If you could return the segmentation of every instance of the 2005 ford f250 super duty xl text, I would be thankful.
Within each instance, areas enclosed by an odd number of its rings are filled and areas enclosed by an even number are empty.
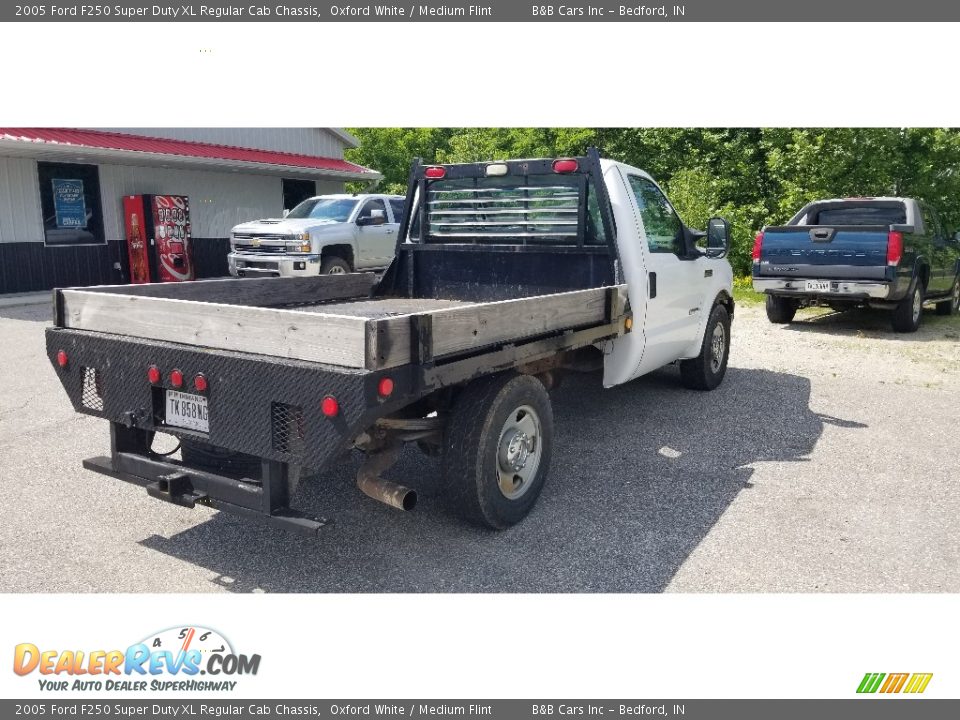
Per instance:
[[[960,302],[960,244],[944,230],[935,211],[922,202],[908,198],[878,197],[823,200],[808,204],[783,227],[767,227],[757,235],[753,251],[753,289],[765,293],[768,318],[775,323],[790,323],[800,306],[824,304],[839,310],[858,305],[892,310],[892,327],[899,332],[914,332],[920,325],[923,303],[933,301],[939,314],[955,313]]]
[[[351,447],[367,453],[356,482],[367,495],[404,510],[415,504],[415,491],[382,478],[406,441],[442,458],[445,499],[465,519],[494,528],[509,527],[529,513],[546,481],[553,448],[553,416],[548,391],[568,371],[603,371],[603,385],[612,388],[679,359],[680,377],[687,387],[709,390],[721,383],[726,370],[733,313],[732,272],[726,260],[730,225],[716,217],[703,233],[686,228],[657,184],[640,169],[603,159],[593,149],[581,157],[412,167],[394,261],[379,283],[371,274],[222,280],[175,284],[55,290],[55,326],[47,331],[47,352],[76,411],[110,421],[112,456],[86,459],[86,468],[145,486],[153,497],[188,506],[202,504],[311,533],[326,522],[289,507],[299,478],[330,464]],[[182,461],[151,450],[157,431],[180,438]]]

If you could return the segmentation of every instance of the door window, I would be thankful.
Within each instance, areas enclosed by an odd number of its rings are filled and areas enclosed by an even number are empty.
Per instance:
[[[371,199],[365,203],[359,213],[358,217],[372,217],[372,210],[380,210],[383,214],[384,220],[387,221],[386,207],[384,201],[381,199]]]
[[[390,199],[389,201],[391,208],[393,212],[393,223],[399,223],[401,219],[403,210],[404,203],[404,199]]]
[[[662,192],[650,181],[645,178],[631,175],[628,179],[636,200],[643,223],[650,253],[669,253],[681,255],[683,235],[683,225],[676,213]]]
[[[926,234],[940,239],[943,235],[943,232],[939,222],[939,219],[935,212],[929,207],[925,205],[921,207]]]

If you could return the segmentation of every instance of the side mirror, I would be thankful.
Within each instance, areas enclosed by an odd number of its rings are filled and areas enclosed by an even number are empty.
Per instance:
[[[356,223],[359,226],[375,226],[384,224],[386,221],[385,210],[375,209],[370,211],[370,215],[363,215],[357,218]]]
[[[290,212],[290,210],[285,208],[282,212],[282,217],[285,218],[287,217]]]
[[[728,254],[731,242],[730,223],[723,218],[719,217],[713,217],[708,222],[706,236],[706,246],[703,253],[708,257],[720,259],[724,257]]]

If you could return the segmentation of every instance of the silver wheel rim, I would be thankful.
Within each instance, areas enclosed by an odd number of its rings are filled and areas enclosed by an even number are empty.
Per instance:
[[[342,274],[346,274],[344,268],[338,265],[335,265],[329,269],[327,274],[331,275]]]
[[[726,347],[726,339],[724,326],[718,322],[713,331],[711,338],[711,354],[710,363],[712,372],[718,373],[722,365]]]
[[[920,317],[922,310],[922,292],[918,287],[915,291],[913,301],[913,319],[915,323]]]
[[[542,453],[541,444],[541,423],[537,412],[530,406],[524,405],[517,408],[509,414],[502,428],[497,450],[498,485],[501,492],[507,499],[516,500],[528,491],[535,479]]]

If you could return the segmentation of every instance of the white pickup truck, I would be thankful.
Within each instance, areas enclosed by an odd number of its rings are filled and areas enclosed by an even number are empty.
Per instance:
[[[237,225],[231,231],[231,251],[228,257],[229,272],[235,277],[300,277],[348,273],[360,270],[379,270],[387,267],[393,259],[398,225],[404,202],[403,196],[370,194],[334,194],[309,198],[300,203],[282,218],[258,220]]]
[[[679,380],[689,388],[713,390],[726,374],[733,309],[728,222],[714,217],[702,233],[685,226],[658,185],[643,170],[603,159],[592,149],[582,157],[413,166],[393,262],[380,281],[369,273],[286,279],[229,280],[57,290],[54,324],[47,332],[47,352],[76,411],[110,421],[111,456],[86,459],[86,468],[144,486],[153,497],[188,506],[202,504],[306,532],[316,532],[326,521],[289,507],[300,477],[335,463],[351,447],[367,454],[356,481],[363,493],[400,509],[413,508],[416,492],[380,476],[394,463],[404,442],[441,458],[445,498],[454,511],[471,522],[505,529],[530,512],[547,479],[553,447],[554,420],[548,391],[568,372],[599,372],[608,389],[679,360]],[[152,451],[155,432],[171,433],[182,441],[182,461]]]

